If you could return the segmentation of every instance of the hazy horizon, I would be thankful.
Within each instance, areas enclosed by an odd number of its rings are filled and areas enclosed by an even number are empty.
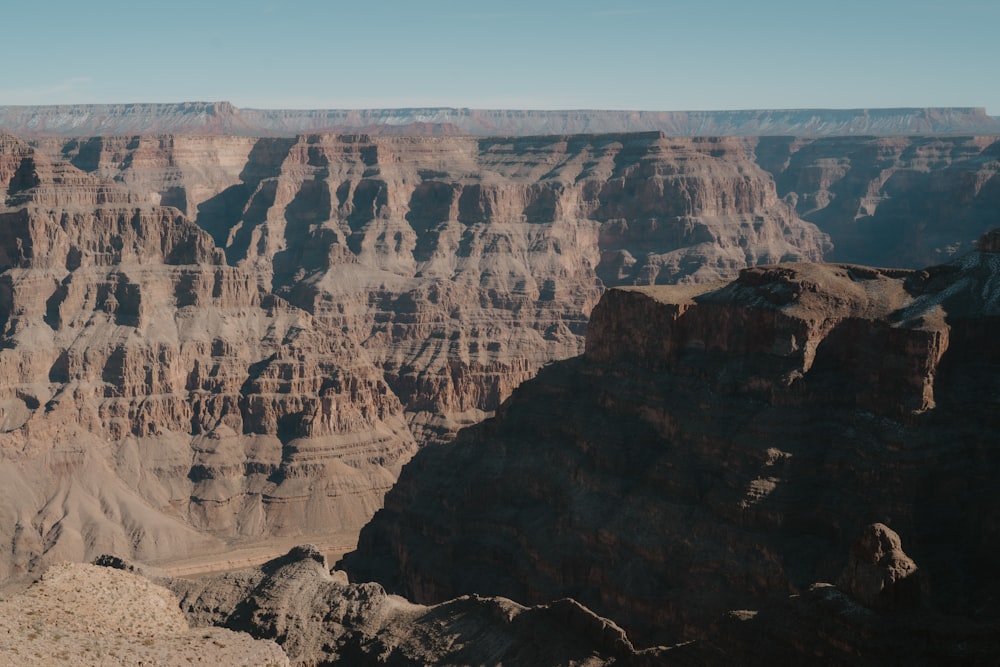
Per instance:
[[[75,3],[57,1],[17,5],[5,9],[5,22],[13,28],[4,40],[8,56],[29,66],[7,70],[0,82],[0,105],[116,104],[227,101],[240,108],[281,109],[466,108],[473,109],[703,111],[981,107],[990,115],[1000,115],[1000,89],[992,85],[1000,62],[992,34],[1000,21],[1000,4],[978,0],[932,1],[845,0],[834,5],[776,0],[755,4],[723,0],[697,2],[641,0],[617,4],[595,0],[532,2],[517,0],[491,6],[446,0],[333,3],[310,0],[247,0],[238,10],[182,0],[166,8],[116,0]]]
[[[434,105],[381,107],[274,107],[242,106],[233,104],[239,110],[260,111],[376,111],[411,110],[446,111],[515,111],[538,112],[601,112],[624,113],[721,113],[805,111],[885,111],[919,109],[983,109],[987,115],[999,117],[981,105],[952,106],[866,107],[791,107],[712,109],[606,108],[562,107],[535,108],[519,107],[461,107]],[[142,105],[209,104],[232,104],[229,100],[193,100],[138,100],[103,102],[70,102],[43,104],[0,104],[3,107],[118,106]]]

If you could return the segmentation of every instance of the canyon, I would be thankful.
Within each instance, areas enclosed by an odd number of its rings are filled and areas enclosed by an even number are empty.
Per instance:
[[[0,476],[0,579],[36,576],[51,564],[113,554],[155,566],[278,556],[294,543],[314,542],[330,554],[359,549],[342,561],[352,585],[308,549],[285,561],[329,601],[343,595],[391,615],[402,609],[386,591],[349,588],[372,579],[428,608],[404,607],[408,639],[391,648],[391,626],[367,619],[348,635],[310,634],[310,656],[331,641],[426,658],[465,633],[500,633],[559,614],[623,639],[591,664],[658,664],[662,656],[633,648],[660,645],[673,659],[725,664],[725,655],[769,654],[759,638],[773,638],[775,652],[821,650],[836,664],[836,640],[886,623],[898,637],[922,635],[942,657],[959,657],[955,637],[989,658],[996,584],[985,563],[995,544],[994,458],[988,445],[995,399],[996,238],[982,235],[1000,223],[1000,138],[983,113],[907,113],[870,114],[858,131],[881,129],[882,136],[828,136],[816,129],[790,136],[670,136],[666,131],[459,137],[436,119],[400,118],[396,135],[366,116],[353,134],[290,131],[302,116],[284,115],[285,129],[232,128],[249,111],[206,106],[131,105],[97,128],[94,108],[70,107],[59,119],[88,114],[73,137],[50,116],[33,116],[22,135],[0,134]],[[150,575],[188,602],[191,624],[216,623],[281,641],[277,607],[251,623],[210,610],[278,586],[264,570],[207,579],[200,592],[164,575]],[[485,617],[427,638],[426,619]],[[560,129],[616,128],[609,119],[564,116]],[[849,613],[859,605],[898,614],[860,622]],[[891,596],[870,582],[884,576],[903,581]],[[507,642],[510,660],[543,655]],[[945,126],[983,133],[917,135]],[[904,616],[916,595],[924,611]],[[898,137],[904,120],[920,131]],[[860,116],[844,113],[839,132]]]

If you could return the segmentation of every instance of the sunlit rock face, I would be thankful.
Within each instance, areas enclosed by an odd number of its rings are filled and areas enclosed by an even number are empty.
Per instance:
[[[545,362],[581,353],[587,319],[604,288],[611,285],[701,281],[732,275],[745,265],[818,258],[830,247],[824,234],[796,217],[791,207],[777,197],[772,178],[754,163],[753,143],[740,139],[676,139],[648,134],[492,139],[318,135],[256,140],[212,136],[113,138],[41,142],[87,171],[155,195],[194,219],[226,253],[228,264],[252,270],[263,287],[311,313],[323,327],[345,334],[366,349],[404,405],[410,426],[420,442],[447,440],[459,427],[481,420]]]
[[[251,269],[226,265],[224,252],[176,207],[158,205],[159,195],[78,169],[66,160],[52,158],[13,138],[5,136],[0,147],[0,177],[6,178],[5,206],[0,213],[0,348],[0,473],[4,477],[1,531],[10,548],[0,559],[0,574],[15,574],[53,560],[81,560],[106,550],[151,560],[221,549],[228,542],[321,532],[354,534],[372,514],[415,446],[398,400],[364,351],[349,336],[317,326],[312,315],[265,291]]]

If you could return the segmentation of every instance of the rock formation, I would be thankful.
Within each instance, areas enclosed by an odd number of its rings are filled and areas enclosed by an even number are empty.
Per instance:
[[[153,578],[176,593],[187,619],[194,626],[218,626],[277,641],[295,665],[468,665],[472,664],[537,665],[660,665],[667,655],[683,655],[684,648],[635,651],[621,629],[568,598],[530,609],[507,599],[466,596],[431,607],[413,604],[397,596],[388,595],[378,583],[349,584],[343,572],[329,572],[324,556],[307,544],[259,567],[194,580]]]
[[[544,364],[581,353],[588,319],[604,288],[620,285],[721,280],[753,264],[819,259],[831,250],[826,234],[797,216],[813,217],[840,240],[874,227],[908,200],[918,223],[912,242],[883,245],[878,264],[888,265],[967,247],[996,209],[995,142],[988,138],[854,139],[850,142],[741,138],[671,138],[655,133],[501,138],[308,135],[271,138],[172,135],[23,140],[0,137],[0,181],[5,189],[0,244],[0,361],[6,370],[0,400],[5,487],[12,501],[0,530],[16,555],[6,573],[30,568],[40,556],[82,558],[109,549],[143,558],[178,557],[274,536],[331,539],[348,546],[417,444],[440,442],[483,418]],[[884,368],[885,382],[898,382],[912,406],[934,399]],[[849,203],[861,181],[872,218],[860,218]],[[851,157],[839,171],[829,166],[835,149]],[[877,165],[886,177],[863,182]],[[197,108],[190,115],[230,112]],[[944,197],[913,196],[916,188]]]
[[[845,264],[803,264],[748,268],[730,283],[613,289],[593,311],[584,356],[552,364],[517,389],[493,419],[462,432],[453,443],[422,450],[408,463],[382,509],[362,532],[358,550],[338,564],[356,581],[374,580],[423,604],[464,594],[503,595],[533,605],[568,595],[620,624],[638,646],[700,640],[745,658],[772,636],[782,641],[760,655],[826,656],[827,664],[868,664],[852,650],[888,656],[889,646],[904,646],[903,655],[966,656],[973,664],[987,664],[1000,656],[995,640],[1000,582],[992,560],[998,544],[1000,454],[996,447],[1000,393],[1000,260],[988,238],[973,252],[945,265],[918,271],[877,269]],[[798,613],[807,617],[800,631],[779,629]],[[840,580],[843,592],[815,584]],[[858,615],[862,604],[884,609]],[[918,567],[917,592],[907,582]],[[750,628],[742,635],[725,623]]]
[[[980,108],[799,109],[719,111],[508,110],[444,108],[289,110],[238,108],[227,102],[187,102],[32,106],[0,106],[0,130],[27,136],[78,136],[152,134],[213,134],[292,137],[303,133],[450,134],[489,136],[517,136],[658,131],[677,136],[834,136],[957,134],[1000,133],[1000,122]]]
[[[150,560],[221,548],[229,541],[277,536],[344,533],[348,542],[381,503],[381,497],[415,447],[397,400],[363,350],[346,335],[316,327],[312,316],[264,290],[251,270],[229,266],[209,235],[174,208],[158,205],[154,196],[55,160],[11,137],[0,142],[0,176],[6,178],[6,207],[0,211],[0,440],[1,538],[13,548],[0,559],[0,575],[23,572],[44,560],[83,559],[109,550]]]
[[[885,266],[921,266],[969,249],[974,239],[992,225],[999,201],[996,137],[852,138],[814,140],[782,138],[668,138],[655,134],[494,139],[304,135],[294,139],[203,136],[111,137],[35,142],[52,159],[69,158],[74,166],[180,210],[209,232],[232,264],[251,268],[263,287],[313,314],[324,327],[344,332],[367,350],[403,404],[412,430],[420,443],[447,440],[459,427],[479,421],[544,362],[580,353],[586,321],[604,286],[710,280],[732,275],[745,265],[824,256]],[[836,246],[796,218],[789,205],[832,235]]]
[[[714,279],[755,263],[820,258],[829,244],[814,227],[802,224],[776,194],[771,177],[754,165],[752,144],[730,139],[671,139],[654,134],[493,139],[311,135],[290,139],[251,140],[237,137],[138,137],[39,142],[39,151],[69,158],[75,166],[139,192],[154,192],[161,205],[175,206],[211,234],[230,264],[251,269],[265,289],[312,313],[320,326],[351,338],[368,351],[405,407],[411,428],[420,442],[441,440],[489,414],[510,391],[548,361],[582,352],[584,327],[604,285]]]
[[[877,265],[916,268],[945,261],[974,249],[976,238],[1000,222],[1000,141],[994,132],[992,136],[887,137],[835,137],[810,140],[789,138],[761,138],[756,148],[757,162],[774,175],[778,194],[794,205],[798,214],[830,234],[834,249],[828,256],[831,260]]]
[[[899,535],[885,525],[877,523],[866,528],[862,536],[851,550],[849,560],[838,582],[838,587],[854,599],[870,608],[879,609],[918,607],[920,594],[917,565],[903,551]]]

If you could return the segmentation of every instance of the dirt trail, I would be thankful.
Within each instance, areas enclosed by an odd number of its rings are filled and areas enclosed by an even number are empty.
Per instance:
[[[228,551],[201,555],[179,560],[149,562],[150,566],[169,576],[192,578],[255,566],[285,554],[294,546],[305,544],[313,544],[326,555],[328,564],[334,563],[346,553],[355,549],[357,545],[357,535],[352,533],[343,534],[304,536],[271,539],[264,543],[256,543],[244,546],[235,545]]]

